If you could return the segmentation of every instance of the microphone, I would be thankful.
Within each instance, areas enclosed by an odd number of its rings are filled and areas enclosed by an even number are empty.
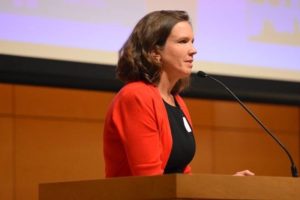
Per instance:
[[[254,113],[250,111],[242,101],[228,88],[224,83],[217,79],[209,75],[202,71],[198,71],[197,74],[198,77],[205,78],[209,78],[215,81],[224,87],[239,103],[247,112],[247,113],[251,115],[258,124],[264,129],[266,133],[270,135],[275,141],[283,150],[287,155],[290,161],[291,165],[291,173],[293,177],[298,177],[297,167],[296,166],[291,155],[287,149],[273,133],[269,130],[268,129],[258,118]]]

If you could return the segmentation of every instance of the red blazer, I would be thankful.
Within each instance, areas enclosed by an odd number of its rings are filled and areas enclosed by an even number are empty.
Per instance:
[[[104,151],[105,169],[106,177],[128,176],[147,175],[157,175],[162,174],[169,158],[172,146],[172,137],[167,112],[157,87],[141,82],[133,82],[124,86],[114,98],[109,108],[104,125]],[[186,106],[180,95],[176,95],[175,97],[180,107],[191,124],[191,119]],[[189,173],[191,169],[188,165],[183,173]]]

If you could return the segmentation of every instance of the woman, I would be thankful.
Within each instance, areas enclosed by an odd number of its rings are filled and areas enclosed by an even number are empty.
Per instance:
[[[154,11],[141,19],[137,24],[129,37],[119,52],[119,58],[117,68],[117,76],[126,83],[115,97],[107,113],[104,128],[104,153],[106,177],[149,175],[157,175],[169,173],[190,173],[191,169],[189,164],[195,154],[195,144],[191,119],[184,101],[178,94],[187,87],[193,65],[193,57],[197,52],[193,45],[194,36],[188,14],[183,11]]]

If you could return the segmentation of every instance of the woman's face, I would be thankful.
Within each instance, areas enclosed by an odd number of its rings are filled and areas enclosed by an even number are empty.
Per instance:
[[[175,80],[189,76],[191,72],[193,65],[193,57],[197,52],[193,45],[194,40],[194,36],[192,28],[189,22],[184,21],[178,23],[172,28],[171,32],[166,41],[165,45],[163,49],[159,50],[160,60],[162,64],[162,70],[167,73],[168,77]]]

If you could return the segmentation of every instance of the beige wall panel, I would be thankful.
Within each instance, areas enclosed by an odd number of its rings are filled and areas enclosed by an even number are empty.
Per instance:
[[[0,114],[12,114],[13,110],[13,86],[10,84],[0,84]]]
[[[216,173],[221,173],[230,174],[243,169],[249,169],[253,171],[258,175],[283,176],[290,176],[290,163],[285,153],[280,148],[271,138],[271,137],[262,132],[244,131],[242,130],[216,130],[214,134],[215,141],[214,142],[215,161]],[[278,135],[278,137],[289,150],[293,157],[296,164],[299,165],[299,134],[296,132]]]
[[[93,122],[67,121],[44,120],[34,119],[18,118],[16,121],[16,194],[17,200],[38,200],[38,184],[45,182],[68,181],[104,178],[104,170],[102,148],[102,124]]]
[[[14,146],[13,137],[13,119],[11,118],[0,117],[0,170],[0,199],[3,200],[13,200],[14,184],[14,162],[13,157],[14,149],[13,144]]]
[[[214,145],[214,140],[213,135],[211,130],[206,128],[194,127],[194,133],[196,145],[196,153],[191,163],[192,169],[192,173],[212,173],[214,164],[213,161],[214,153],[213,149]]]
[[[193,123],[194,126],[198,125],[199,126],[213,126],[214,112],[214,101],[209,100],[205,100],[189,98],[185,98],[185,103],[186,103],[190,113]]]
[[[251,103],[251,106],[256,113],[260,118],[264,120],[264,123],[274,130],[282,131],[286,131],[283,134],[286,132],[298,132],[300,131],[299,120],[300,116],[298,111],[299,107],[297,106],[280,105],[264,104],[258,104]]]
[[[268,128],[272,130],[289,132],[292,131],[299,131],[299,116],[298,107],[294,106],[275,105],[259,104],[248,103],[246,104],[257,116]],[[256,129],[260,129],[259,125],[249,116],[238,103],[234,102],[219,101],[215,101],[214,109],[215,111],[215,119],[214,126],[225,127],[247,128]]]
[[[103,119],[105,113],[108,105],[113,97],[114,93],[105,92],[82,90],[70,89],[54,88],[44,87],[24,86],[16,86],[16,114],[19,115],[33,116],[50,117],[56,117],[63,118],[61,117],[74,118],[97,119]]]

